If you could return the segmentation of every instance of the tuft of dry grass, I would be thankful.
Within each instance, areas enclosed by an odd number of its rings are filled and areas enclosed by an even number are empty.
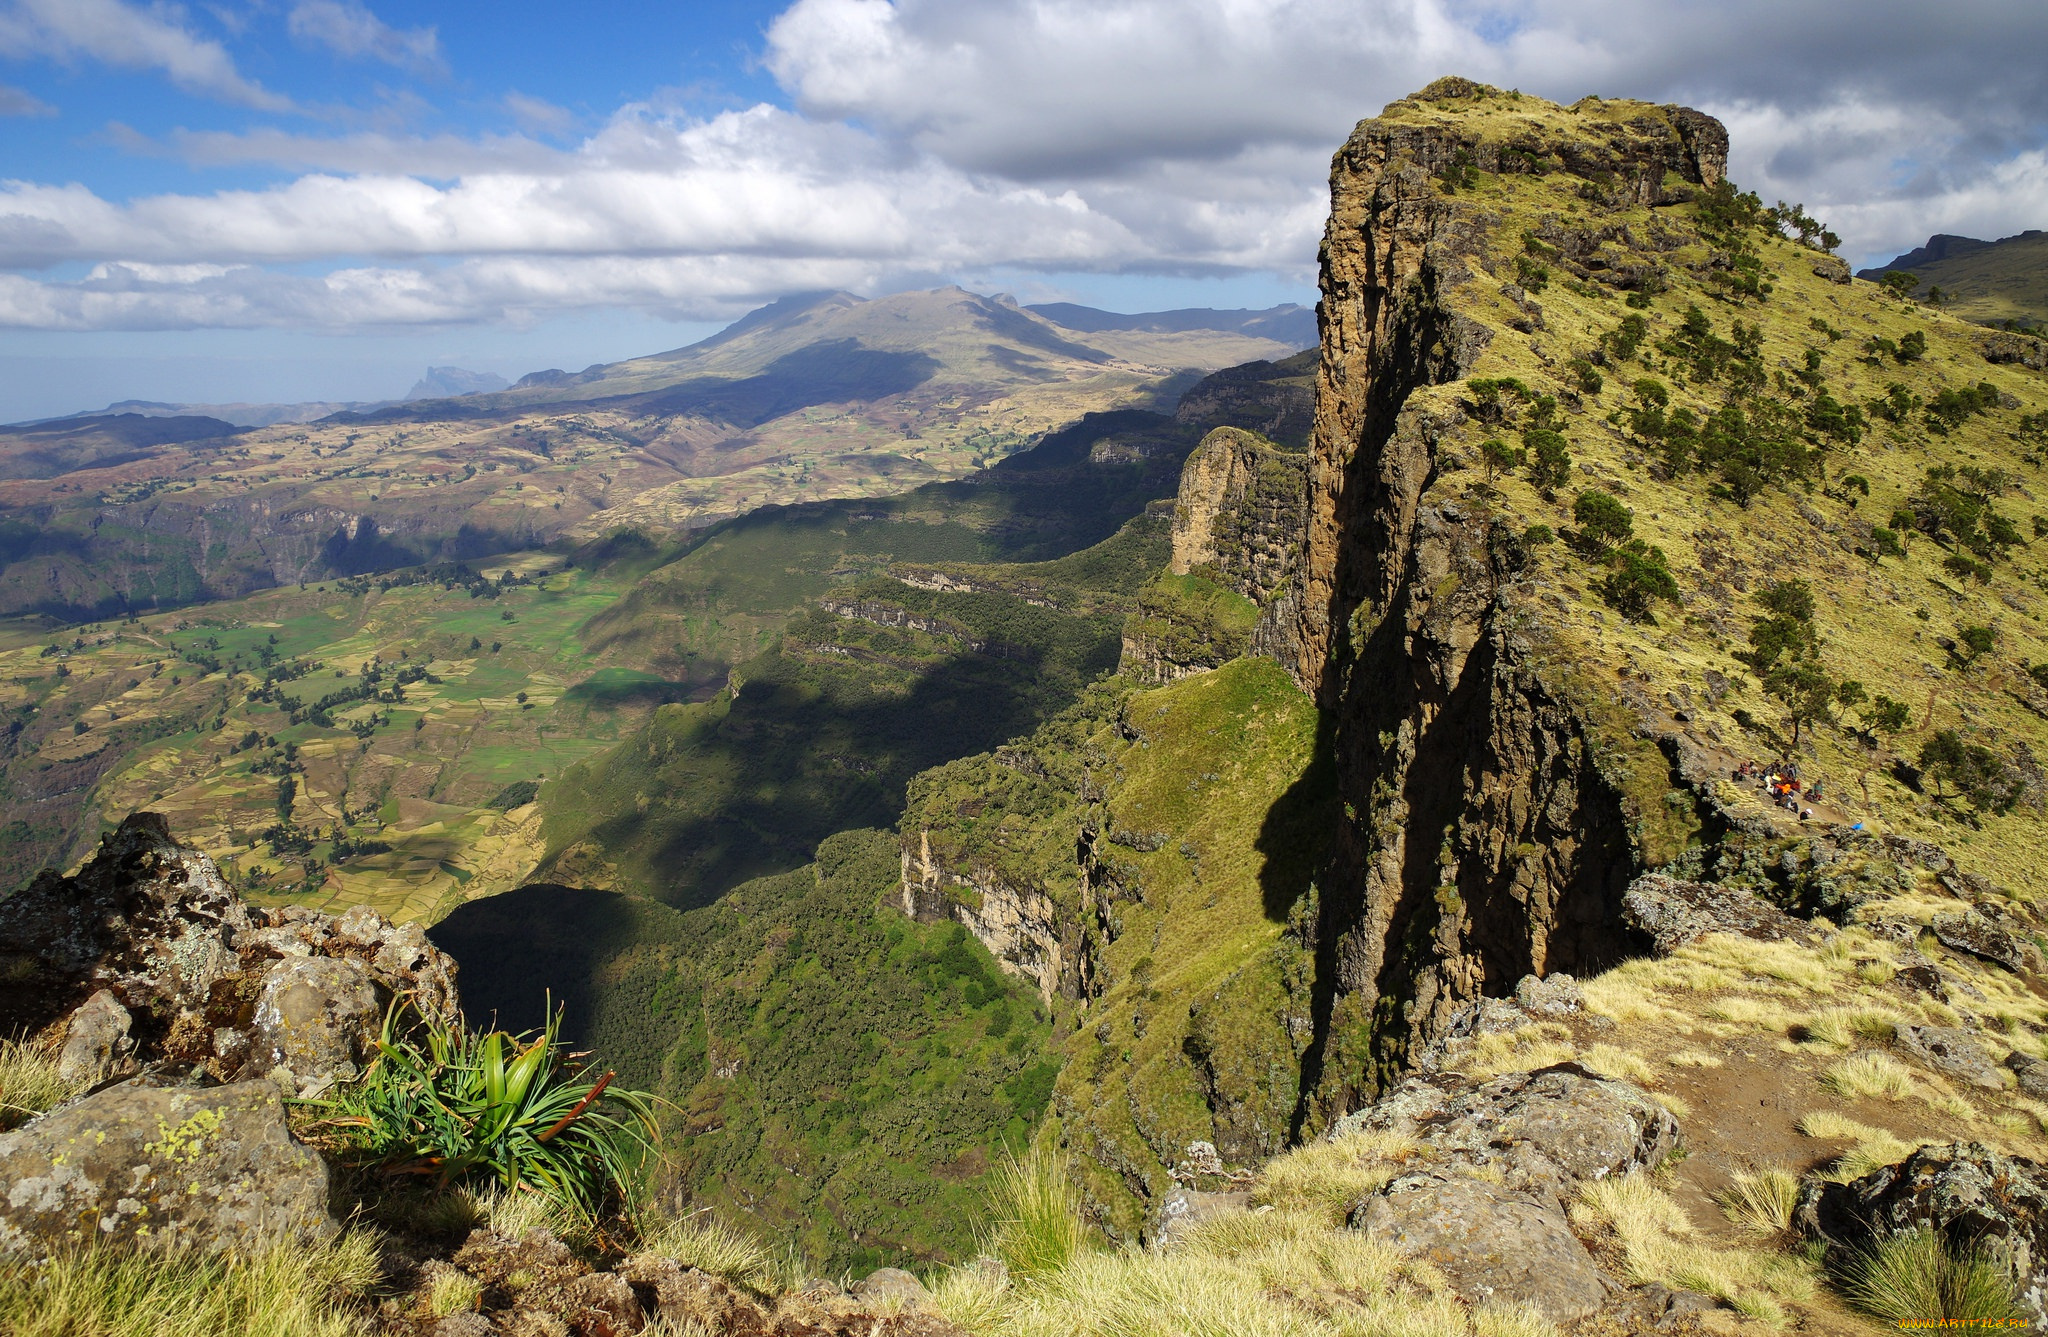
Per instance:
[[[1502,1032],[1490,1032],[1477,1036],[1462,1067],[1468,1076],[1487,1077],[1507,1072],[1522,1071],[1545,1067],[1572,1059],[1575,1055],[1570,1028],[1554,1022],[1541,1022]]]
[[[1572,1215],[1583,1227],[1608,1230],[1623,1250],[1630,1279],[1693,1290],[1718,1298],[1745,1315],[1778,1327],[1788,1320],[1785,1302],[1810,1299],[1816,1283],[1811,1268],[1799,1260],[1769,1250],[1715,1248],[1702,1243],[1682,1208],[1642,1174],[1634,1174],[1585,1185]]]
[[[1822,1086],[1846,1099],[1876,1098],[1895,1102],[1904,1100],[1913,1094],[1914,1085],[1911,1071],[1883,1051],[1866,1050],[1832,1064],[1818,1078]]]
[[[1824,1140],[1845,1140],[1854,1144],[1830,1165],[1823,1177],[1845,1184],[1881,1166],[1898,1163],[1913,1152],[1915,1145],[1886,1130],[1867,1125],[1834,1111],[1813,1111],[1802,1117],[1797,1126],[1802,1135]]]
[[[1698,1050],[1684,1049],[1666,1055],[1666,1062],[1677,1067],[1701,1069],[1708,1069],[1722,1067],[1724,1061],[1718,1056]]]
[[[1655,1067],[1636,1054],[1607,1043],[1595,1043],[1580,1058],[1580,1062],[1588,1069],[1603,1076],[1637,1083],[1646,1086],[1654,1084],[1660,1075]]]
[[[1840,1050],[1850,1050],[1863,1043],[1888,1041],[1897,1025],[1912,1020],[1889,1008],[1873,1006],[1838,1006],[1817,1010],[1805,1023],[1805,1038],[1809,1043]]]
[[[1321,1211],[1337,1220],[1355,1203],[1382,1186],[1407,1162],[1422,1154],[1422,1147],[1411,1138],[1390,1133],[1362,1132],[1308,1144],[1268,1162],[1253,1193],[1254,1204],[1284,1209]]]
[[[11,1129],[79,1094],[83,1087],[63,1080],[58,1074],[57,1056],[46,1049],[20,1040],[0,1040],[0,1131]]]
[[[640,1223],[641,1248],[763,1295],[773,1295],[785,1288],[784,1257],[763,1240],[704,1211],[682,1217],[653,1217]]]
[[[58,1256],[40,1268],[0,1268],[0,1329],[13,1337],[345,1337],[356,1337],[364,1326],[349,1309],[379,1278],[377,1246],[371,1233],[354,1230],[325,1245],[283,1244],[254,1254],[213,1256],[97,1246]]]
[[[1775,1236],[1789,1230],[1801,1183],[1796,1176],[1782,1169],[1771,1168],[1755,1172],[1738,1173],[1729,1188],[1720,1195],[1719,1200],[1725,1214],[1735,1224],[1760,1235]]]

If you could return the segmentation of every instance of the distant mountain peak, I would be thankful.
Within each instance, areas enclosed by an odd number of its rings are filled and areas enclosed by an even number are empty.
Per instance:
[[[510,382],[495,373],[474,371],[450,366],[429,366],[425,375],[406,393],[405,400],[445,398],[477,393],[489,393],[507,388]]]

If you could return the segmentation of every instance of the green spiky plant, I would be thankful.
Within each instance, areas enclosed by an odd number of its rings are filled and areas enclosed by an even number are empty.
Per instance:
[[[520,1036],[471,1030],[458,1019],[416,1018],[403,999],[388,1009],[374,1059],[361,1077],[323,1104],[330,1112],[325,1123],[344,1153],[387,1176],[430,1176],[441,1185],[493,1183],[508,1191],[534,1191],[587,1221],[626,1198],[635,1155],[652,1147],[653,1096],[613,1086],[613,1072],[591,1079],[558,1038],[563,1012],[551,1008],[543,1030]]]

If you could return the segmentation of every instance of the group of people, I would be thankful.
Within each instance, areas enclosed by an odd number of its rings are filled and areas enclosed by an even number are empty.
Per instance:
[[[1754,782],[1768,794],[1773,804],[1797,815],[1801,821],[1812,820],[1812,808],[1804,805],[1807,800],[1817,801],[1823,798],[1824,784],[1816,778],[1809,786],[1802,781],[1796,762],[1784,762],[1761,768],[1753,761],[1746,760],[1731,775],[1737,783]]]

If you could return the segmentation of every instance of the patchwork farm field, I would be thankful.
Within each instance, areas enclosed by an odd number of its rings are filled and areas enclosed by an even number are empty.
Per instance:
[[[182,614],[62,629],[15,622],[0,632],[0,693],[17,753],[5,765],[13,812],[4,851],[18,880],[42,862],[76,862],[101,825],[143,806],[165,812],[183,837],[205,846],[256,898],[285,898],[329,909],[365,903],[396,919],[436,918],[455,902],[515,886],[539,856],[535,785],[613,744],[655,705],[711,692],[717,684],[596,661],[578,630],[622,593],[631,577],[569,568],[558,555],[518,554],[478,569],[435,568],[271,592]],[[90,786],[84,833],[73,848],[53,849],[39,835],[35,808],[62,807],[65,783]]]

